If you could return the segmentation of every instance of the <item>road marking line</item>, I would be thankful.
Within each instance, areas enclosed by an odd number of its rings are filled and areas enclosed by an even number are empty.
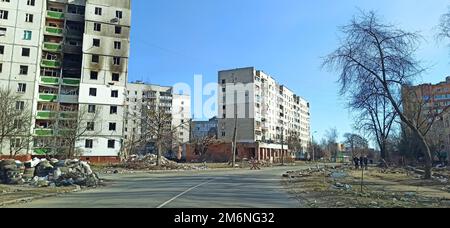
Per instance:
[[[211,182],[215,180],[213,179],[210,180],[205,182],[190,188],[174,197],[162,204],[157,207],[158,208],[162,208],[178,198],[195,189]]]

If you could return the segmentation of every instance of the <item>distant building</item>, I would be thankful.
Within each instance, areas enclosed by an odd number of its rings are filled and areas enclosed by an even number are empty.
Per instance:
[[[140,82],[127,83],[126,104],[127,109],[125,117],[125,126],[124,133],[126,141],[134,141],[140,138],[145,130],[143,128],[144,109],[150,108],[163,110],[171,114],[172,125],[176,130],[178,139],[176,140],[178,144],[183,144],[189,142],[190,133],[189,131],[189,127],[191,108],[191,100],[189,95],[185,95],[173,94],[173,89],[172,87],[147,84]],[[144,153],[154,152],[154,145],[149,145],[141,151]]]
[[[423,84],[415,86],[404,86],[402,91],[403,97],[404,114],[415,120],[423,121],[423,128],[428,127],[427,124],[430,120],[435,119],[432,129],[429,131],[428,135],[431,141],[428,143],[433,144],[432,152],[437,155],[445,153],[445,157],[449,158],[450,146],[450,110],[444,111],[450,104],[450,75],[445,81],[435,84]],[[408,131],[408,127],[404,129]]]
[[[201,139],[207,137],[212,137],[216,139],[218,138],[217,132],[218,128],[218,121],[217,117],[214,117],[207,121],[192,121],[191,128],[191,142],[192,140]]]
[[[272,154],[284,154],[285,157],[290,157],[295,158],[294,152],[290,151],[286,142],[289,137],[297,137],[301,142],[304,151],[307,151],[311,141],[310,126],[310,104],[285,86],[280,84],[271,76],[253,67],[244,68],[220,71],[218,76],[219,90],[219,107],[218,136],[219,140],[226,142],[232,142],[234,134],[235,125],[235,119],[237,123],[237,143],[254,144],[254,155],[259,159],[267,159],[274,156]]]

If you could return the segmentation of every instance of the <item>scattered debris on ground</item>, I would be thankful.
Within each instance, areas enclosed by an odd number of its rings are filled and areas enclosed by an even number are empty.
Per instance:
[[[356,170],[349,166],[345,165],[340,167],[332,167],[314,168],[298,171],[289,171],[283,175],[283,181],[289,192],[295,195],[306,207],[333,208],[403,208],[442,207],[446,208],[450,207],[450,186],[448,183],[448,176],[440,175],[432,180],[423,180],[423,176],[409,169],[399,168],[384,168],[372,167],[368,170],[364,172],[364,181],[361,189],[361,184],[362,170]]]
[[[108,173],[118,174],[119,173],[127,173],[131,171],[148,170],[206,170],[207,166],[204,164],[199,165],[195,165],[179,163],[172,161],[162,156],[160,166],[157,166],[157,155],[151,154],[150,155],[140,156],[135,155],[126,161],[120,164],[109,167],[105,172]]]
[[[27,184],[36,187],[53,187],[70,186],[93,187],[97,187],[101,182],[96,173],[92,172],[90,165],[86,162],[75,159],[74,160],[38,159],[37,158],[24,163],[13,160],[4,160],[0,161],[0,183],[11,185],[22,185]]]

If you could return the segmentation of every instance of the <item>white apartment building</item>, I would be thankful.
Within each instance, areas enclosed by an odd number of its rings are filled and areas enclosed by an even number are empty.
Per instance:
[[[141,82],[127,83],[127,91],[126,106],[127,108],[125,124],[125,139],[132,142],[140,138],[143,131],[141,120],[146,116],[143,116],[143,108],[158,108],[166,111],[171,114],[172,122],[172,126],[175,130],[178,137],[177,143],[181,145],[189,141],[189,124],[191,113],[191,99],[189,95],[174,94],[172,87],[147,84]],[[152,148],[144,148],[150,150]]]
[[[36,112],[38,82],[36,78],[36,73],[39,72],[40,53],[43,38],[41,29],[44,21],[42,14],[45,8],[43,1],[11,0],[10,1],[0,0],[0,87],[10,90],[21,96],[21,100],[17,101],[16,107],[21,108],[26,108],[34,116]],[[10,142],[4,142],[0,147],[4,151],[9,151]]]
[[[305,100],[297,95],[285,86],[281,85],[271,76],[252,67],[221,71],[219,73],[219,112],[218,135],[219,139],[229,142],[233,140],[235,124],[235,116],[237,116],[237,142],[242,143],[253,143],[257,142],[265,144],[274,144],[283,149],[287,148],[286,144],[288,137],[296,137],[300,139],[304,151],[307,151],[310,141],[310,110],[309,103]]]
[[[131,1],[101,0],[87,0],[85,11],[85,29],[83,39],[82,75],[80,85],[80,92],[79,99],[80,109],[94,109],[100,113],[99,116],[105,121],[97,121],[95,128],[92,135],[87,137],[79,142],[79,147],[84,149],[84,155],[97,157],[106,156],[118,156],[123,142],[125,107],[126,86],[128,78],[128,65],[130,42],[131,10]]]
[[[123,140],[125,103],[125,89],[128,77],[128,64],[130,41],[131,9],[131,0],[0,0],[0,86],[16,91],[22,95],[22,99],[33,112],[33,130],[34,142],[25,153],[39,155],[43,155],[59,147],[68,146],[63,144],[50,146],[48,142],[61,134],[54,127],[62,121],[73,121],[75,115],[89,109],[89,115],[97,115],[101,118],[95,122],[94,129],[83,136],[76,144],[76,148],[80,150],[83,156],[101,158],[115,157],[119,154]]]

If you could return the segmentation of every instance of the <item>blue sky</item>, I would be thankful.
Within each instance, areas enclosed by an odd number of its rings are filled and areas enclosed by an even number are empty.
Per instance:
[[[337,74],[320,69],[322,57],[334,50],[338,43],[338,26],[345,25],[359,9],[376,11],[386,21],[412,31],[420,31],[426,40],[417,54],[431,68],[420,81],[439,82],[450,74],[450,48],[444,43],[438,44],[434,38],[440,15],[444,13],[450,4],[448,0],[423,1],[419,0],[239,0],[133,0],[133,7],[131,52],[129,80],[141,80],[156,84],[171,85],[181,82],[193,84],[193,74],[200,74],[204,75],[204,83],[217,82],[217,71],[225,69],[252,66],[265,71],[306,99],[310,101],[312,109],[312,130],[319,132],[314,136],[319,139],[330,127],[336,127],[341,135],[352,130],[351,116],[345,108],[344,100],[338,97]]]

